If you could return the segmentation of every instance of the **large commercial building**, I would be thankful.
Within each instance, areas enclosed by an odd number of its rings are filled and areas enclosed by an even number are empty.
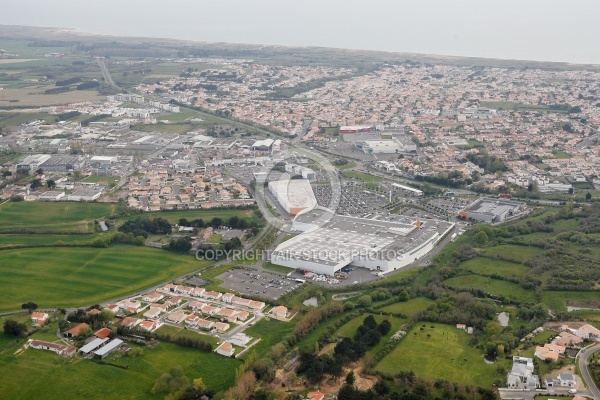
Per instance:
[[[309,181],[306,179],[288,179],[286,180],[270,181],[268,184],[268,188],[275,198],[285,210],[287,212],[291,215],[296,215],[303,210],[315,208],[317,204],[315,196]]]
[[[525,203],[512,200],[488,198],[480,198],[468,206],[466,210],[459,213],[459,216],[467,219],[489,223],[496,223],[504,221],[509,217],[517,215],[526,210],[526,205]]]
[[[360,218],[356,217],[336,215],[330,210],[320,207],[299,214],[293,221],[293,230],[304,232],[279,245],[271,256],[271,262],[289,267],[332,276],[341,269],[349,265],[366,268],[383,274],[400,269],[418,260],[431,251],[440,240],[453,229],[454,223],[430,220],[422,221],[400,216],[389,217],[385,220]]]

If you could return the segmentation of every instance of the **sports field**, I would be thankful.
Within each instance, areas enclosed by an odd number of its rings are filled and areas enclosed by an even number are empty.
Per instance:
[[[493,364],[489,365],[484,362],[483,354],[479,349],[469,346],[470,335],[449,325],[419,322],[400,342],[392,351],[377,364],[375,368],[379,371],[393,374],[403,371],[413,371],[416,375],[433,379],[444,379],[457,382],[484,387],[490,387],[495,378],[497,365]]]
[[[114,212],[117,204],[105,203],[90,203],[62,202],[58,203],[20,202],[8,202],[0,207],[0,233],[15,232],[39,232],[43,233],[52,232],[89,232],[89,223],[97,219],[106,218]]]
[[[187,255],[181,255],[153,248],[121,245],[114,245],[106,249],[90,248],[36,248],[0,251],[0,294],[0,310],[19,309],[24,302],[34,301],[41,307],[70,307],[90,305],[134,293],[139,290],[155,285],[199,268],[209,265],[210,261],[198,261]]]

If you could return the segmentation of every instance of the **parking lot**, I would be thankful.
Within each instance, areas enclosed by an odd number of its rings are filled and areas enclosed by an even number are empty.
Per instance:
[[[381,278],[377,276],[376,271],[372,271],[365,268],[357,267],[350,267],[351,271],[347,275],[347,279],[336,279],[323,275],[315,275],[315,279],[308,279],[301,273],[297,271],[290,276],[293,278],[302,279],[313,284],[323,286],[333,286],[337,287],[342,286],[348,286],[356,284],[371,282]],[[327,279],[319,279],[319,277],[323,277]]]
[[[222,287],[235,291],[242,294],[255,295],[263,297],[266,299],[277,299],[284,294],[297,288],[300,284],[292,278],[287,278],[277,275],[249,268],[244,269],[234,269],[218,276],[217,279],[223,280]]]
[[[344,185],[341,189],[340,200],[335,211],[339,214],[350,215],[362,215],[372,210],[386,206],[388,203],[388,199],[384,194],[375,193],[360,186],[352,186]],[[333,194],[333,190],[339,190],[327,185],[316,185],[313,187],[318,205],[328,207],[332,206],[331,201]]]

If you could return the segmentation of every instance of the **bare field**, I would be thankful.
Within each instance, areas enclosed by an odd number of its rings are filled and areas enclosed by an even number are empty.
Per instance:
[[[8,103],[22,106],[34,106],[51,105],[66,104],[75,102],[92,101],[106,98],[99,95],[96,91],[86,90],[76,90],[63,93],[49,95],[43,93],[47,86],[39,86],[34,88],[29,87],[18,89],[7,89],[0,91],[0,106]]]
[[[36,61],[39,59],[0,59],[0,64],[6,64],[19,63],[32,61]]]

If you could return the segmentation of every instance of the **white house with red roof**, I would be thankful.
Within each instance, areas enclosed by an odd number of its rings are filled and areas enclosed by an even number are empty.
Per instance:
[[[49,318],[48,314],[44,312],[33,312],[31,315],[31,319],[34,324],[40,326],[46,323]]]
[[[216,352],[221,355],[225,356],[230,357],[234,354],[235,350],[232,344],[226,341],[225,341],[218,346],[215,351]]]

